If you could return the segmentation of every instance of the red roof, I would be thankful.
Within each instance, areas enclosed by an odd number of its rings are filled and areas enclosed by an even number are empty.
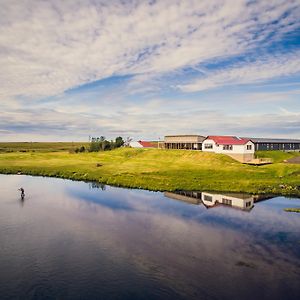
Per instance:
[[[153,148],[153,146],[151,142],[143,141],[137,141],[145,148]]]
[[[235,136],[208,136],[207,139],[209,139],[213,140],[216,144],[225,145],[243,145],[250,141],[249,139],[241,138],[239,138]]]

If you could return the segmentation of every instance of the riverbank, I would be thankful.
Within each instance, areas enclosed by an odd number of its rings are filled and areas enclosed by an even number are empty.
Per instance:
[[[13,152],[0,154],[0,173],[7,174],[22,174],[57,177],[76,180],[95,181],[111,185],[135,188],[140,188],[157,191],[192,190],[203,190],[254,193],[269,193],[294,196],[300,196],[299,182],[300,178],[300,165],[284,163],[283,161],[298,155],[297,153],[287,153],[267,152],[268,156],[276,158],[274,164],[257,167],[242,164],[224,155],[194,151],[180,150],[138,149],[123,148],[110,151],[91,153],[47,152]]]

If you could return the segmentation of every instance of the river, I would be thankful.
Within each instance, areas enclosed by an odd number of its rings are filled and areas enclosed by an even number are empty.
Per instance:
[[[118,188],[97,184],[50,178],[34,177],[19,175],[0,175],[0,299],[129,299],[223,299],[300,299],[300,214],[283,211],[287,207],[300,208],[300,199],[280,197],[258,197],[242,194],[199,192],[164,193]],[[19,187],[25,188],[25,199],[21,200]]]

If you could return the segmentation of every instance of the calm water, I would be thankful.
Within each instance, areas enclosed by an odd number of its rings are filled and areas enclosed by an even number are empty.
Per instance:
[[[220,195],[209,193],[185,193],[180,194],[157,193],[140,190],[130,190],[57,179],[0,175],[0,299],[173,299],[299,299],[300,291],[300,214],[283,212],[285,207],[300,207],[300,200],[281,197],[269,199],[253,198],[247,195]],[[25,201],[21,201],[17,188],[25,187]]]

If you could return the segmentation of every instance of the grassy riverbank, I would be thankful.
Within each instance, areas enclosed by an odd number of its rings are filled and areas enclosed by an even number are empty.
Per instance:
[[[207,190],[258,193],[273,193],[287,195],[300,195],[299,183],[300,179],[300,165],[283,163],[283,159],[288,159],[300,154],[281,153],[281,160],[277,159],[275,164],[257,167],[242,164],[233,160],[229,156],[193,151],[179,150],[133,149],[124,148],[111,151],[92,153],[84,153],[74,154],[67,152],[22,152],[0,153],[0,173],[11,174],[23,173],[32,175],[51,176],[79,180],[90,180],[119,186],[139,188],[154,190]],[[277,152],[268,152],[268,156],[278,157]]]

